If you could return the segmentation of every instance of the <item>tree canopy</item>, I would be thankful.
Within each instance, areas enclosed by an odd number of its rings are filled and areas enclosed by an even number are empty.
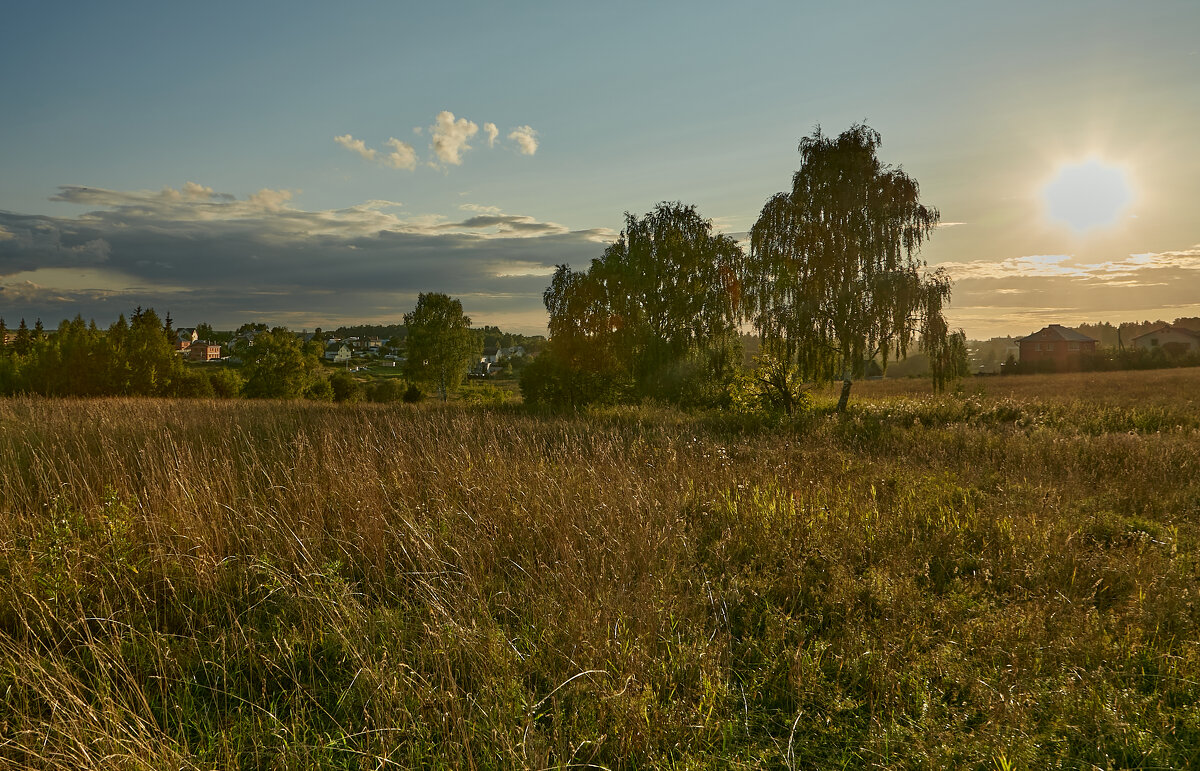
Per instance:
[[[447,400],[449,392],[457,389],[472,364],[471,358],[479,353],[478,340],[470,333],[471,319],[464,315],[461,302],[441,293],[421,293],[414,311],[404,315],[404,322],[407,329],[407,352],[406,373],[413,381],[433,385],[443,401]]]
[[[547,353],[560,364],[560,375],[574,371],[585,380],[600,380],[612,385],[625,379],[636,395],[679,400],[687,378],[683,371],[689,363],[702,369],[731,364],[731,344],[735,339],[736,270],[743,254],[733,238],[713,231],[711,221],[701,218],[694,206],[664,202],[642,217],[625,213],[625,227],[618,238],[583,272],[571,271],[567,265],[560,265],[543,297],[549,314],[550,344]],[[614,396],[612,388],[600,390]]]
[[[792,188],[769,199],[751,230],[750,252],[743,272],[742,305],[745,318],[753,323],[768,349],[796,367],[803,378],[828,382],[841,378],[843,385],[838,410],[845,410],[853,377],[861,375],[867,360],[902,358],[919,336],[922,347],[944,350],[948,333],[942,311],[950,295],[950,279],[940,270],[927,274],[918,253],[940,220],[937,209],[921,204],[918,183],[899,168],[881,163],[875,153],[881,142],[879,132],[858,123],[834,138],[818,130],[800,141],[801,166],[793,177]]]

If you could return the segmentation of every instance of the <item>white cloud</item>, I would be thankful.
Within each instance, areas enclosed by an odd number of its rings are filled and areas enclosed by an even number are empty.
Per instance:
[[[267,188],[263,188],[256,193],[249,195],[247,200],[251,205],[262,209],[268,212],[277,212],[284,208],[284,206],[292,197],[292,192],[287,190],[275,190]]]
[[[363,140],[353,138],[351,134],[345,134],[334,138],[335,142],[347,149],[355,152],[367,160],[371,161],[375,161],[377,155],[377,151],[366,146]]]
[[[478,132],[478,125],[464,118],[456,119],[450,111],[442,111],[437,115],[434,125],[430,127],[431,139],[431,149],[440,162],[453,165],[462,165],[462,153],[471,150],[468,140]]]
[[[493,148],[499,133],[499,130],[495,123],[488,122],[483,123],[483,129],[487,139],[488,148]]]
[[[502,210],[498,207],[494,206],[488,206],[470,203],[460,204],[459,208],[465,211],[469,211],[481,214],[501,214]]]
[[[524,125],[516,128],[508,134],[508,139],[514,141],[517,145],[520,152],[526,155],[534,155],[538,148],[539,143],[538,138],[538,132],[528,125]]]
[[[387,140],[386,144],[394,149],[388,155],[386,161],[387,165],[399,169],[415,170],[417,162],[417,156],[415,150],[412,145],[392,137]]]

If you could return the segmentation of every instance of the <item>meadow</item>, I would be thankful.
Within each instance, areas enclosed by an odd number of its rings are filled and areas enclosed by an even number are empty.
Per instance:
[[[832,414],[833,392],[816,394],[811,408],[791,418],[620,407],[565,415],[497,407],[134,399],[0,400],[0,766],[14,768],[531,768],[856,768],[1093,769],[1198,767],[1200,755],[1200,369],[971,379],[956,393],[933,397],[924,381],[857,383],[846,416]]]

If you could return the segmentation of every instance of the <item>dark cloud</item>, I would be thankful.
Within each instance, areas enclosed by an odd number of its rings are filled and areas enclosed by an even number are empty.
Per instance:
[[[556,263],[584,264],[599,254],[612,234],[600,230],[574,231],[526,216],[490,213],[453,223],[395,216],[392,202],[373,202],[346,209],[310,212],[289,207],[287,191],[263,190],[241,201],[191,183],[183,189],[135,193],[84,187],[62,187],[54,200],[97,207],[82,216],[61,218],[0,213],[0,315],[94,316],[101,324],[138,304],[171,310],[176,318],[231,325],[254,317],[279,324],[300,318],[306,324],[400,317],[422,291],[443,291],[463,298],[466,309],[482,323],[491,315],[527,319],[526,328],[544,325],[541,294]],[[106,278],[88,289],[60,289],[38,270],[101,267]]]

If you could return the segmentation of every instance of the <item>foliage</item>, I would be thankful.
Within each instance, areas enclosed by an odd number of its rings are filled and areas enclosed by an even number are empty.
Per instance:
[[[772,346],[768,346],[754,361],[754,367],[740,374],[732,393],[732,407],[739,413],[781,410],[784,414],[791,415],[807,407],[809,403],[807,391],[794,363],[772,350]]]
[[[406,382],[396,378],[387,378],[373,381],[366,387],[366,398],[371,402],[391,403],[403,401],[406,390]]]
[[[922,347],[929,356],[930,369],[935,393],[940,393],[944,391],[947,384],[958,381],[970,374],[970,369],[965,334],[961,329],[956,332],[948,334],[940,333],[932,337],[932,341],[922,340]]]
[[[255,398],[290,399],[300,398],[313,383],[320,378],[320,362],[312,353],[305,350],[299,338],[285,327],[276,327],[268,331],[259,331],[252,342],[243,342],[234,351],[244,362],[242,372],[245,382],[242,390],[245,396]]]
[[[332,390],[334,401],[340,402],[353,403],[361,401],[366,397],[366,392],[362,384],[349,373],[343,371],[339,371],[330,376],[329,380]]]
[[[407,331],[407,348],[406,375],[415,382],[432,384],[442,401],[446,401],[450,392],[458,388],[480,350],[478,342],[470,332],[471,319],[463,314],[461,302],[441,293],[421,293],[416,308],[403,317]]]
[[[866,361],[904,357],[919,333],[931,351],[943,348],[946,331],[941,309],[950,296],[950,279],[941,271],[922,276],[923,263],[917,257],[921,245],[931,234],[940,217],[936,209],[921,204],[917,182],[901,170],[880,163],[876,156],[881,136],[868,126],[857,124],[836,137],[827,137],[818,129],[800,142],[801,167],[793,176],[792,191],[778,193],[768,201],[751,230],[751,246],[742,284],[743,312],[766,342],[770,341],[786,360],[796,361],[803,378],[826,382],[841,378],[844,388],[837,408],[844,411],[853,376],[861,376]]]
[[[484,383],[464,390],[462,394],[462,400],[465,404],[482,407],[495,407],[510,403],[511,399],[508,392],[491,384]]]
[[[416,383],[410,383],[402,395],[402,401],[408,404],[414,404],[423,400],[425,395],[424,394]]]
[[[580,407],[591,404],[606,405],[626,403],[632,400],[633,384],[626,371],[619,367],[603,349],[595,349],[592,357],[579,356],[568,358],[573,352],[568,346],[552,341],[541,355],[525,366],[520,375],[520,385],[522,396],[526,404],[556,407]]]
[[[714,402],[705,382],[718,379],[717,392],[731,380],[735,343],[736,269],[742,253],[733,238],[713,232],[711,221],[701,218],[693,206],[663,202],[641,218],[627,213],[624,231],[585,272],[573,272],[565,265],[559,266],[544,296],[552,339],[540,358],[545,361],[529,380],[535,387],[525,398],[553,403],[546,395],[556,393],[559,402],[576,404],[595,397],[612,401],[631,384],[633,395],[683,403],[691,401]]]

